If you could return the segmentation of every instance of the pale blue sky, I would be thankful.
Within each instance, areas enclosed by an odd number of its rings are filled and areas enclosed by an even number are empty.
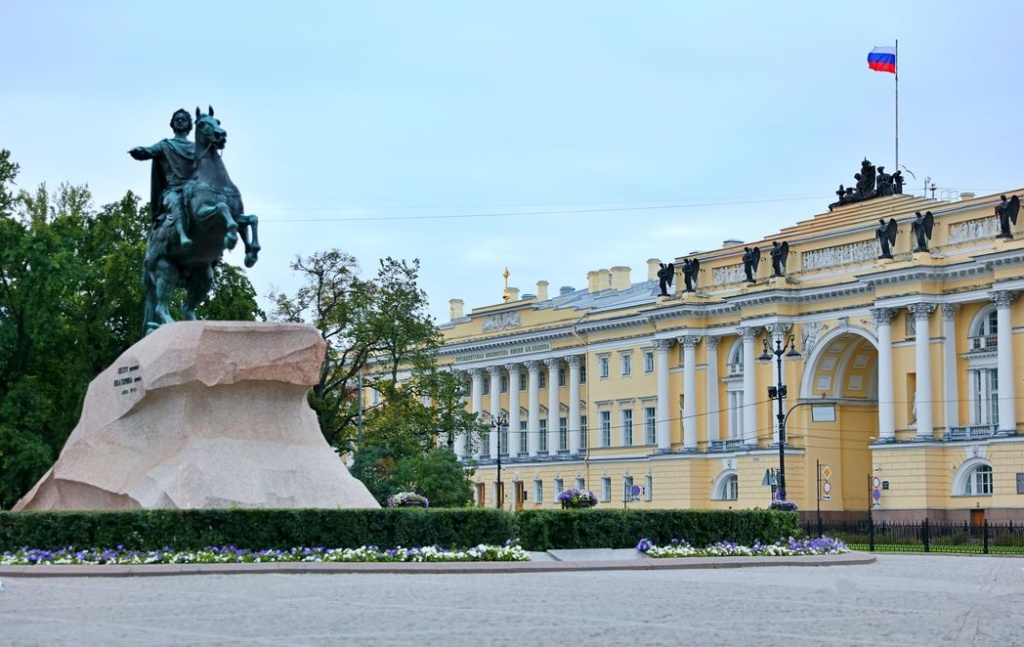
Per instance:
[[[869,49],[899,40],[900,162],[916,174],[906,191],[920,193],[927,176],[942,190],[984,193],[1020,188],[1024,118],[1020,72],[1024,61],[1024,2],[729,2],[465,1],[347,2],[7,0],[0,5],[4,74],[0,89],[0,142],[21,166],[20,187],[32,190],[39,182],[89,184],[98,205],[116,200],[129,189],[148,196],[148,169],[125,151],[167,137],[171,112],[212,104],[230,135],[224,160],[250,211],[261,217],[262,260],[248,273],[259,293],[297,287],[287,266],[292,257],[335,247],[355,255],[368,275],[382,256],[422,260],[422,282],[438,321],[447,321],[449,298],[464,298],[467,310],[500,302],[506,265],[512,286],[535,293],[537,280],[584,288],[589,270],[625,264],[636,281],[646,278],[646,260],[717,248],[727,238],[758,240],[826,209],[839,183],[849,184],[863,157],[894,171],[894,79],[866,68]],[[522,215],[529,212],[603,211]],[[227,259],[241,265],[240,251]]]

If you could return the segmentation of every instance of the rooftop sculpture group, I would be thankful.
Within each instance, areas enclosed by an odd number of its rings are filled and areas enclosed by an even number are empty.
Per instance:
[[[153,160],[151,179],[151,209],[154,225],[148,237],[143,276],[145,297],[144,335],[172,320],[170,305],[174,290],[181,286],[187,291],[183,311],[185,319],[195,320],[195,310],[206,297],[213,283],[213,268],[221,259],[225,250],[233,249],[240,238],[244,242],[246,267],[254,266],[260,248],[257,232],[258,218],[254,215],[244,214],[241,195],[228,176],[220,154],[226,143],[226,135],[211,106],[207,115],[196,109],[196,143],[186,139],[193,126],[191,114],[182,109],[175,112],[170,124],[175,136],[148,147],[135,147],[128,152],[136,160]]]
[[[836,207],[881,196],[902,194],[904,179],[900,170],[892,174],[885,173],[883,166],[874,167],[865,157],[862,163],[860,172],[854,174],[855,186],[846,187],[841,184],[836,192],[838,200],[828,206],[830,211]]]

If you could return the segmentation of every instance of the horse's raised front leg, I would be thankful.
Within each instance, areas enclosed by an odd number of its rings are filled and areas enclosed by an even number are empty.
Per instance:
[[[227,233],[224,238],[223,244],[226,249],[233,249],[237,243],[238,239],[238,224],[232,216],[229,207],[225,202],[222,201],[215,204],[204,205],[197,210],[196,214],[196,218],[200,220],[204,219],[216,212],[220,214],[226,224]]]
[[[245,246],[245,267],[251,267],[257,262],[258,253],[261,249],[258,239],[258,216],[249,214],[239,216],[237,220],[240,226],[240,233]]]

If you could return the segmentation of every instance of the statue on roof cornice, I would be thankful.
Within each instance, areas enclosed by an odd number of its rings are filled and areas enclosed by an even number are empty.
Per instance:
[[[686,287],[686,292],[695,292],[698,276],[700,264],[699,260],[695,258],[686,258],[683,262],[683,274]]]
[[[999,238],[1012,239],[1011,224],[1016,225],[1018,215],[1020,208],[1020,200],[1018,196],[1014,195],[1008,200],[1006,196],[1002,194],[1000,204],[995,207],[995,213],[998,218],[1000,227],[1000,233],[995,237]]]
[[[911,227],[915,236],[916,246],[913,252],[929,252],[929,242],[932,235],[934,223],[934,217],[931,211],[927,211],[924,215],[919,210],[915,214],[915,219],[912,223]]]
[[[881,196],[901,194],[904,180],[899,170],[892,174],[885,173],[883,166],[875,167],[866,157],[862,162],[860,171],[854,175],[855,187],[845,187],[841,184],[836,193],[839,199],[829,205],[830,212],[836,207]]]
[[[674,263],[660,263],[660,268],[657,273],[660,291],[658,296],[670,296],[667,290],[667,288],[671,286],[673,282],[675,271]]]

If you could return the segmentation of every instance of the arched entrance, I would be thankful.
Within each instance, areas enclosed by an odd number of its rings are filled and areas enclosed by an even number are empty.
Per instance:
[[[846,513],[867,511],[870,496],[869,483],[872,473],[871,444],[878,439],[878,355],[875,336],[866,328],[843,326],[822,336],[806,354],[806,362],[798,401],[787,424],[787,440],[792,446],[804,448],[807,501],[806,511],[820,506],[823,517],[845,518]]]

